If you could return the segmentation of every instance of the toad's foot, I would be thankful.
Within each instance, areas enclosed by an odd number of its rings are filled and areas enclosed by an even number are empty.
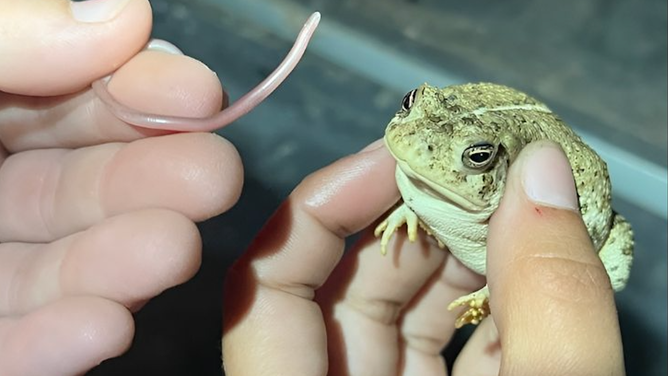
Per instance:
[[[387,252],[387,245],[396,230],[401,227],[404,223],[407,224],[408,237],[409,241],[414,241],[417,239],[418,217],[404,202],[388,215],[386,219],[377,226],[374,232],[375,237],[381,236],[381,252],[384,256]]]
[[[458,317],[455,323],[455,327],[458,328],[470,323],[476,325],[480,323],[490,312],[489,305],[489,294],[488,287],[486,286],[481,289],[468,295],[459,298],[454,301],[448,306],[448,310],[452,310],[457,307],[462,306],[470,307]]]

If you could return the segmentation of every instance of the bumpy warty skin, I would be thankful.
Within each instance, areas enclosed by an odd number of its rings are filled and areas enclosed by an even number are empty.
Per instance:
[[[623,288],[627,281],[632,258],[633,236],[629,224],[611,209],[611,186],[605,162],[587,145],[556,115],[543,104],[523,93],[505,86],[487,83],[450,86],[441,89],[425,84],[416,89],[409,108],[400,109],[387,126],[385,140],[389,150],[397,160],[397,182],[405,204],[419,217],[422,226],[448,247],[454,256],[478,273],[485,274],[487,220],[498,206],[504,190],[507,170],[525,145],[537,140],[548,139],[560,144],[570,161],[579,197],[580,211],[593,243],[607,270],[615,291]],[[494,161],[484,169],[478,170],[464,164],[462,155],[465,149],[478,144],[494,144]]]

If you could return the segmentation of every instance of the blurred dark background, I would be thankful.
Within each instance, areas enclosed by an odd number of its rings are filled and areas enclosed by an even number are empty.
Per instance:
[[[265,77],[281,60],[310,11],[321,10],[324,20],[301,64],[281,88],[252,113],[220,132],[237,146],[245,164],[246,182],[241,200],[230,212],[199,225],[205,243],[202,269],[194,279],[157,297],[136,315],[137,331],[133,347],[122,357],[105,362],[88,375],[220,375],[221,285],[227,268],[245,248],[275,208],[305,175],[379,138],[405,92],[425,81],[439,86],[468,81],[492,81],[513,86],[542,99],[572,125],[608,160],[613,180],[616,207],[635,227],[637,242],[635,264],[629,286],[617,296],[628,375],[667,375],[667,284],[666,159],[667,145],[666,2],[662,0],[562,0],[450,1],[428,0],[343,0],[337,1],[295,0],[151,0],[154,10],[154,37],[169,40],[216,71],[233,101]],[[446,355],[451,359],[468,333],[461,332]]]

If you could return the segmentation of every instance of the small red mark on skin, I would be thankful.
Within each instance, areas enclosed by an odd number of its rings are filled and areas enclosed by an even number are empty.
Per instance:
[[[534,211],[535,210],[537,214],[542,215],[542,212],[540,208],[536,207],[534,207]]]

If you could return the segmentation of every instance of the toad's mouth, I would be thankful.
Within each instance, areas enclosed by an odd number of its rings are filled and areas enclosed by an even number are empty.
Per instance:
[[[402,173],[401,175],[397,174],[398,179],[406,178],[407,182],[418,189],[422,192],[438,199],[459,207],[470,212],[478,212],[482,211],[487,207],[486,203],[479,200],[474,200],[463,195],[453,190],[437,184],[420,174],[416,173],[407,162],[397,159],[398,168]]]

